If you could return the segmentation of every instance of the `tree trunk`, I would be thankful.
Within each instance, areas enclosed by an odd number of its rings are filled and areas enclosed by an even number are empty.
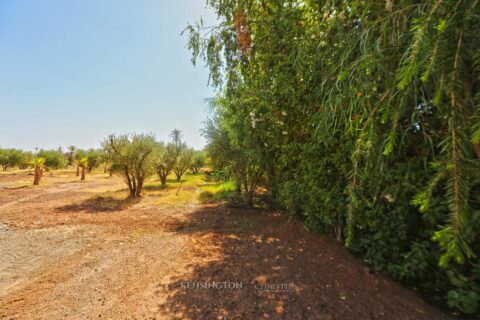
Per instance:
[[[104,165],[104,174],[108,173],[107,172],[107,167],[108,166]]]
[[[240,181],[236,181],[236,190],[234,190],[238,193],[241,193],[241,183]]]
[[[77,178],[80,174],[80,169],[78,164],[77,163],[76,172],[76,173]]]
[[[82,167],[81,174],[81,179],[82,181],[85,180],[85,167]]]
[[[480,143],[475,143],[477,144],[473,144],[473,148],[475,153],[478,160],[480,160]]]
[[[166,173],[164,176],[163,173],[160,177],[162,187],[163,186],[167,185],[166,184],[167,177]]]
[[[143,177],[137,177],[137,185],[135,195],[135,197],[140,197],[141,195],[142,190],[143,186]]]
[[[268,167],[267,173],[266,176],[266,181],[267,189],[272,198],[275,198],[276,194],[275,195],[276,188],[274,188],[276,175],[275,168],[274,166],[270,164]]]
[[[253,206],[253,193],[249,190],[247,178],[246,174],[244,174],[243,179],[244,194],[245,206],[248,208],[252,208]]]
[[[136,181],[135,176],[131,175],[133,176],[130,178],[132,186],[131,195],[133,197],[135,197],[137,193],[137,185]]]
[[[246,192],[245,195],[245,204],[247,208],[253,208],[253,192]]]
[[[42,172],[41,168],[37,167],[35,167],[34,178],[33,185],[39,185],[40,180],[42,176]]]
[[[133,197],[135,193],[131,179],[129,175],[128,167],[126,165],[124,169],[124,174],[126,179],[129,190],[130,196]]]

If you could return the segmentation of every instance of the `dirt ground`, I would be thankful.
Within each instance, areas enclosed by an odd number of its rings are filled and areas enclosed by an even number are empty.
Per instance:
[[[121,179],[100,174],[87,176],[87,181],[81,182],[71,173],[46,175],[40,187],[29,186],[31,178],[27,173],[0,175],[0,319],[7,319],[447,319],[446,315],[426,303],[414,292],[380,275],[371,273],[363,262],[350,254],[330,237],[310,234],[303,228],[301,223],[275,212],[227,208],[220,205],[205,205],[195,201],[198,190],[194,187],[181,188],[178,194],[189,201],[164,203],[158,199],[175,196],[175,189],[162,190],[153,184],[146,188],[146,195],[139,201],[124,200],[125,192]]]

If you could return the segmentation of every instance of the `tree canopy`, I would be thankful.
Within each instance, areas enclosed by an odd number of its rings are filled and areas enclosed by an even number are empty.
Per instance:
[[[206,61],[217,95],[213,102],[214,117],[204,129],[208,139],[207,149],[214,164],[230,167],[234,177],[241,182],[247,181],[246,194],[256,181],[266,185],[272,198],[290,212],[300,215],[310,229],[334,234],[353,250],[362,252],[370,263],[402,280],[419,285],[428,291],[433,282],[444,281],[449,305],[471,314],[480,308],[478,244],[480,211],[478,191],[480,186],[480,35],[477,31],[480,20],[480,1],[299,1],[207,0],[206,4],[217,13],[220,23],[216,26],[204,26],[201,22],[187,27],[194,64],[199,58]],[[457,281],[461,276],[475,281]]]
[[[155,172],[154,169],[155,153],[158,146],[156,140],[152,135],[140,134],[134,134],[132,135],[112,135],[105,139],[103,143],[106,152],[110,154],[112,163],[111,170],[120,174],[125,178],[129,191],[131,197],[140,197],[145,180]]]

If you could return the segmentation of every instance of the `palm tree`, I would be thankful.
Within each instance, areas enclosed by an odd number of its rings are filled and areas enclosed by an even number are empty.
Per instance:
[[[71,145],[69,146],[67,147],[69,148],[67,148],[70,153],[69,154],[68,161],[68,165],[72,165],[73,163],[74,158],[73,155],[75,151],[77,148],[75,146]]]
[[[173,129],[175,130],[172,130],[169,136],[171,138],[174,145],[175,147],[177,157],[178,156],[181,150],[182,144],[183,133],[182,131],[178,129]]]
[[[85,172],[88,165],[88,159],[87,157],[83,157],[83,158],[77,160],[77,168],[81,168],[81,179],[82,181],[85,180]]]
[[[37,158],[35,158],[27,163],[30,167],[34,168],[34,178],[33,185],[39,185],[39,183],[43,175],[43,171],[45,167],[44,165],[45,159],[46,158],[39,157]]]

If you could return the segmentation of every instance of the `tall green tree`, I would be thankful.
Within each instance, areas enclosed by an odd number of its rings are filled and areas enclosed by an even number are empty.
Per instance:
[[[215,154],[220,158],[217,162],[236,169],[240,178],[250,167],[249,181],[256,181],[254,172],[262,172],[258,179],[281,205],[302,217],[310,228],[336,234],[348,246],[365,254],[368,261],[404,280],[426,284],[448,278],[450,285],[447,295],[451,306],[470,313],[475,312],[480,304],[479,286],[461,285],[449,275],[461,273],[477,281],[479,220],[478,191],[480,187],[480,117],[480,34],[476,31],[480,21],[480,1],[297,1],[207,0],[207,4],[217,13],[220,23],[213,28],[200,23],[187,26],[194,63],[199,58],[207,61],[213,86],[217,89],[215,125],[218,129],[207,147],[211,157]],[[420,254],[425,255],[426,265],[413,267],[409,259],[417,259]],[[219,153],[226,145],[231,152]],[[387,212],[398,212],[393,220]],[[436,258],[440,267],[431,264]]]
[[[183,132],[181,130],[177,129],[173,129],[170,134],[169,136],[172,140],[172,142],[175,148],[175,152],[177,157],[179,156],[185,146],[185,145],[182,141],[183,136]]]

